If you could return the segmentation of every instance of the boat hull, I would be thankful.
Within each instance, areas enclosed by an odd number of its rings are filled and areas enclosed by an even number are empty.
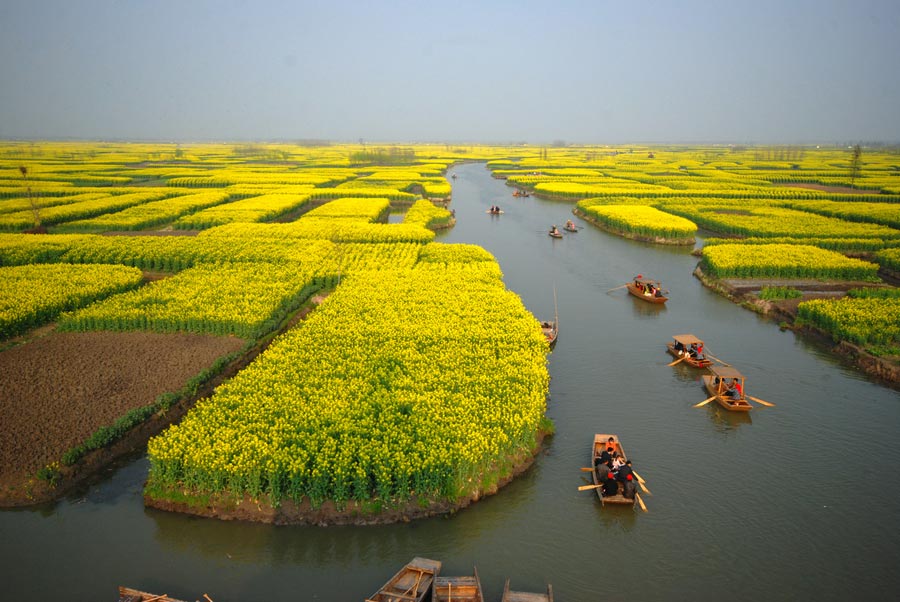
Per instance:
[[[373,595],[365,600],[368,602],[393,602],[400,599],[406,602],[421,602],[432,599],[434,580],[438,576],[442,563],[439,561],[415,557]]]
[[[633,282],[626,284],[627,291],[634,296],[646,302],[656,304],[664,304],[668,299],[666,296],[655,296],[646,294],[635,286]]]
[[[674,348],[674,344],[668,342],[667,347],[667,351],[677,359],[682,359],[682,363],[689,365],[696,368],[705,368],[713,364],[712,360],[706,359],[698,360],[688,355],[680,355]]]
[[[725,395],[718,392],[714,380],[714,376],[708,375],[704,375],[702,378],[706,389],[710,396],[715,396],[715,401],[721,406],[727,410],[737,412],[747,412],[751,410],[752,406],[747,400],[742,397],[739,399],[732,399],[730,395]]]
[[[610,437],[615,438],[615,447],[614,451],[618,452],[624,463],[627,458],[622,447],[619,439],[616,435],[608,434],[595,434],[591,452],[591,472],[594,485],[600,485],[595,466],[595,461],[605,449]],[[622,483],[617,486],[619,491],[616,495],[610,496],[604,496],[600,486],[595,489],[598,497],[603,505],[607,504],[628,505],[634,506],[636,502],[636,498],[630,499],[622,495]]]

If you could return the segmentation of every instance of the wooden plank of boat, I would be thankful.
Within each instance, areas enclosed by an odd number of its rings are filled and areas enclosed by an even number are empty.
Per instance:
[[[119,596],[119,602],[183,602],[180,600],[170,597],[166,594],[157,595],[122,586],[118,586]]]
[[[704,368],[713,364],[712,360],[705,357],[702,359],[696,359],[689,354],[681,355],[675,348],[675,343],[680,343],[686,351],[692,344],[703,345],[703,341],[691,334],[681,334],[679,335],[673,335],[673,342],[667,343],[667,351],[676,358],[682,360],[682,362],[697,368]]]
[[[460,576],[436,577],[434,586],[433,602],[484,602],[484,598],[476,566],[473,576]]]
[[[617,452],[623,462],[627,460],[624,450],[618,437],[613,434],[595,434],[591,454],[591,461],[590,466],[594,469],[597,458],[609,447],[613,447],[613,451]],[[624,496],[622,492],[623,487],[620,482],[617,487],[618,491],[615,495],[609,496],[603,495],[602,488],[597,486],[595,490],[602,504],[606,504],[635,505],[636,499],[630,499]],[[596,469],[591,471],[594,485],[600,485]],[[608,440],[612,438],[612,443]]]
[[[661,294],[659,283],[651,280],[642,280],[642,282],[648,283],[652,283],[657,290],[659,291],[658,294],[650,294],[646,288],[639,288],[634,281],[630,282],[625,285],[629,293],[638,298],[649,303],[664,304],[669,298]]]
[[[501,602],[553,602],[552,585],[547,584],[547,594],[538,593],[511,591],[509,588],[509,579],[507,579],[505,584]]]
[[[374,595],[366,599],[366,602],[420,602],[431,597],[434,580],[439,574],[442,563],[438,561],[419,557],[415,557],[378,590]]]
[[[711,374],[702,376],[703,383],[710,396],[714,396],[717,403],[724,408],[730,411],[746,412],[752,409],[751,404],[745,399],[745,385],[746,377],[733,367],[711,365],[707,368]],[[726,379],[733,381],[737,379],[741,385],[741,393],[739,398],[733,398],[729,391]]]

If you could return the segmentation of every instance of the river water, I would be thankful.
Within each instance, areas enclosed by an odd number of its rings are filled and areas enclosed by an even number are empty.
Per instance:
[[[91,486],[55,504],[33,509],[0,512],[0,564],[4,571],[3,600],[114,600],[118,584],[195,601],[206,592],[217,602],[279,600],[363,600],[414,555],[443,560],[443,574],[468,574],[477,565],[487,599],[498,601],[507,576],[513,589],[541,592],[550,581],[557,601],[628,600],[807,600],[894,600],[900,590],[900,482],[895,471],[900,462],[900,393],[871,382],[827,354],[824,349],[708,291],[690,274],[698,261],[687,250],[633,242],[610,235],[574,218],[584,229],[556,241],[546,231],[571,217],[571,204],[533,198],[517,199],[479,163],[454,167],[453,191],[457,225],[437,240],[479,244],[495,254],[508,284],[539,319],[552,318],[556,288],[561,335],[548,364],[552,376],[548,412],[557,429],[532,469],[502,490],[453,516],[377,527],[281,527],[193,518],[144,508],[140,497],[148,462],[140,455],[119,464]],[[704,338],[708,350],[747,375],[747,393],[778,405],[732,415],[712,404],[696,409],[690,406],[706,398],[697,371],[682,365],[671,367],[663,345],[680,332]],[[600,506],[593,491],[579,492],[593,436],[597,432],[616,433],[653,495],[643,495],[650,512]],[[671,294],[667,306],[652,306],[614,289],[638,273],[661,281]],[[506,214],[497,217],[484,214],[491,204],[500,204]]]

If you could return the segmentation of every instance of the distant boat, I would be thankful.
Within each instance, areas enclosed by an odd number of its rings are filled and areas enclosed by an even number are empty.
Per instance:
[[[492,215],[499,215],[505,213],[503,210],[489,210],[491,209],[485,211],[485,212]]]
[[[703,341],[691,334],[681,334],[677,335],[673,335],[673,342],[666,343],[668,352],[680,361],[697,368],[704,368],[713,364],[713,361],[707,357],[701,352],[702,358],[696,358],[690,353],[692,344],[697,346],[693,349],[703,349]],[[680,344],[680,350],[677,348]]]
[[[714,365],[707,367],[711,374],[701,376],[703,384],[710,395],[714,396],[715,401],[724,408],[730,411],[746,412],[752,409],[751,404],[747,401],[744,390],[746,377],[733,367],[719,366]],[[735,384],[739,384],[739,389],[735,392]]]
[[[658,304],[664,304],[669,298],[664,296],[659,282],[651,279],[645,279],[639,274],[633,281],[626,284],[625,286],[630,294],[646,302]]]

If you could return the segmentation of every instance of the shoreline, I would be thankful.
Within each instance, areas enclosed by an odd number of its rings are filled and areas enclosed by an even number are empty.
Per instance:
[[[830,333],[810,325],[796,326],[797,308],[800,302],[814,298],[834,298],[842,295],[847,290],[861,286],[870,286],[872,283],[848,282],[828,282],[809,280],[806,292],[814,294],[807,298],[773,301],[762,300],[750,291],[766,286],[789,286],[796,281],[771,279],[718,279],[705,274],[699,264],[692,273],[703,285],[735,303],[762,315],[775,319],[783,320],[780,327],[807,336],[828,348],[829,352],[851,366],[884,385],[894,389],[900,389],[900,364],[871,354],[861,347],[847,341],[835,341]],[[739,280],[743,286],[738,286],[731,280]]]
[[[312,507],[308,498],[299,503],[288,499],[282,500],[276,505],[264,496],[256,500],[247,494],[239,496],[227,493],[215,494],[196,494],[179,490],[167,490],[160,492],[167,498],[155,497],[146,490],[151,486],[146,484],[143,498],[145,507],[200,517],[281,525],[335,526],[344,525],[364,526],[389,524],[442,515],[452,515],[485,497],[496,494],[499,490],[530,469],[539,455],[545,451],[545,441],[552,433],[542,427],[536,434],[535,447],[528,453],[518,455],[507,475],[499,477],[496,483],[485,488],[481,486],[474,492],[454,502],[413,497],[405,503],[385,505],[376,500],[357,501],[349,500],[343,509],[338,509],[330,499],[317,508]]]

